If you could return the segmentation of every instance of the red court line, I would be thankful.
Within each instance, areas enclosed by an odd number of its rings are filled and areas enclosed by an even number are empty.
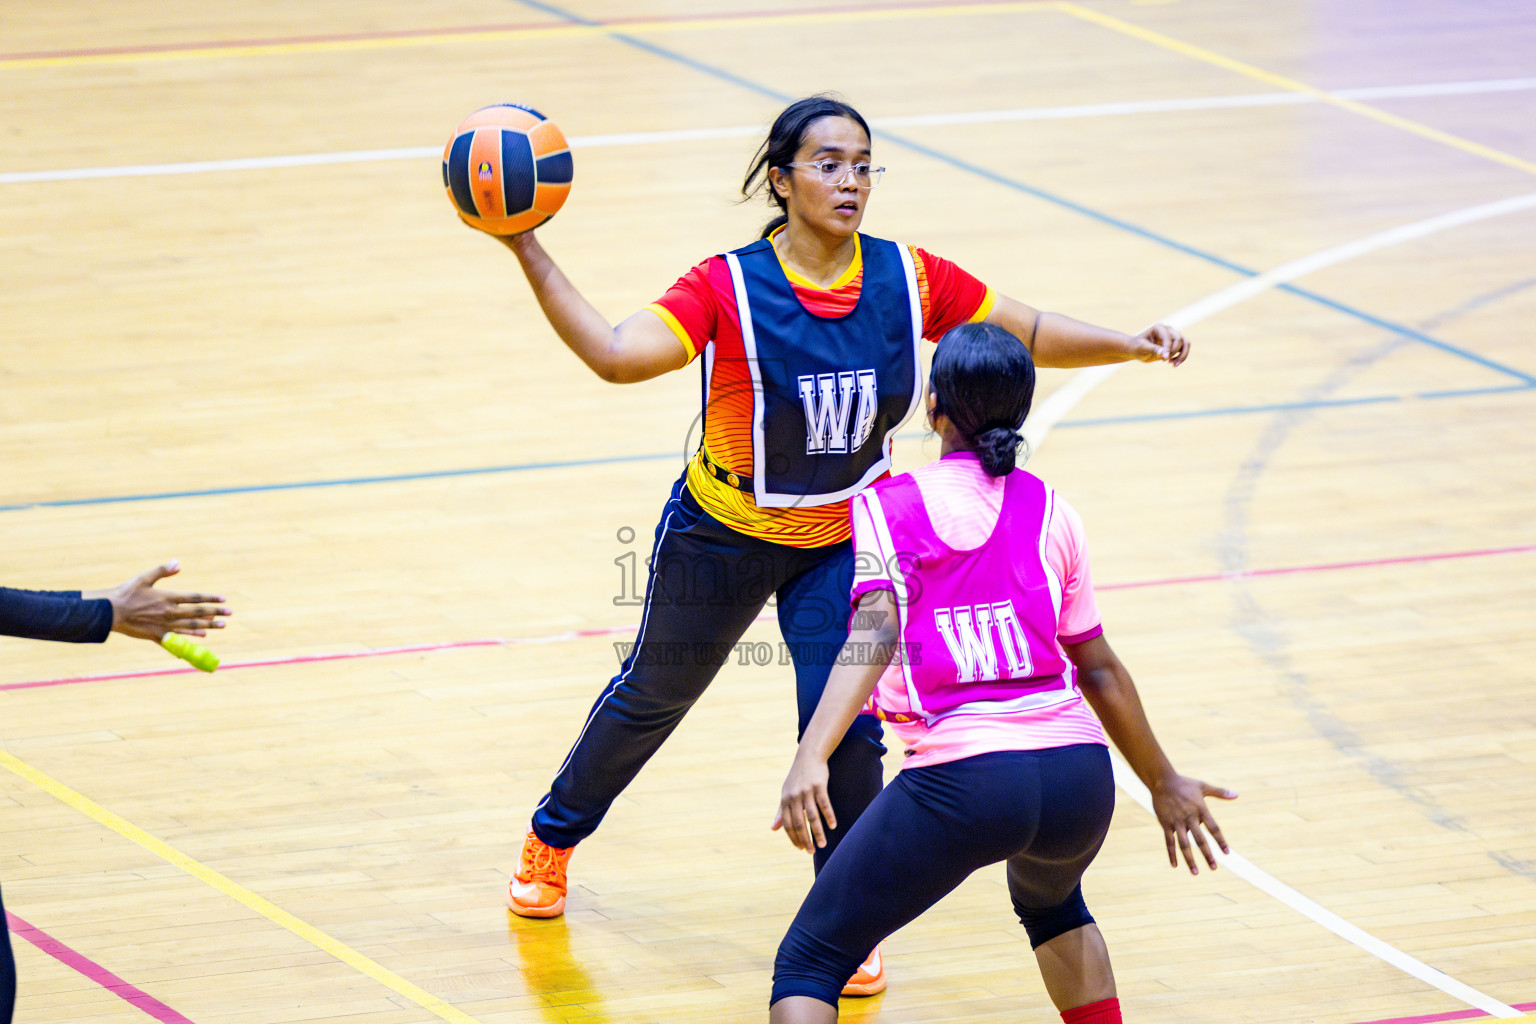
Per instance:
[[[1536,552],[1536,544],[1509,547],[1266,569],[1122,583],[1097,584],[1095,590],[1105,591],[1230,581],[1253,578],[1434,562],[1450,560]],[[404,654],[494,646],[515,646],[563,642],[570,640],[634,632],[636,625],[584,629],[537,637],[495,638],[433,643],[221,664],[219,671],[223,671],[381,657]],[[198,673],[191,666],[160,669],[0,684],[0,692],[14,690]],[[765,621],[768,615],[755,621]]]
[[[270,46],[285,46],[416,38],[577,27],[608,28],[640,27],[671,23],[728,22],[753,18],[912,10],[940,10],[952,7],[970,7],[1012,4],[1031,0],[914,0],[871,5],[854,4],[819,6],[802,10],[769,9],[592,20],[588,22],[547,21],[300,36],[275,37],[134,46],[10,53],[0,54],[0,63],[27,60],[69,59],[81,57],[147,55],[188,51],[234,49]],[[1051,0],[1037,0],[1043,5]]]
[[[1397,1018],[1367,1022],[1361,1022],[1361,1024],[1438,1024],[1438,1022],[1488,1018],[1488,1014],[1476,1009],[1468,1009],[1437,1014]],[[1536,1003],[1526,1003],[1522,1004],[1510,1004],[1513,1008],[1523,1012],[1536,1010]]]
[[[496,638],[432,643],[395,647],[226,663],[219,665],[219,671],[303,664],[379,657],[442,650],[557,642],[562,640],[633,631],[635,627],[625,626],[574,631],[545,637],[500,639]],[[112,681],[199,673],[197,669],[189,667],[169,668],[4,684],[0,684],[0,691],[67,685],[79,683]]]
[[[163,1024],[196,1024],[191,1020],[120,977],[20,918],[6,910],[6,921],[11,931],[90,980],[125,1000]]]
[[[1536,552],[1536,544],[1510,547],[1398,557],[1280,568],[1236,571],[1205,575],[1123,583],[1095,585],[1095,589],[1103,591],[1167,586],[1183,584],[1227,581],[1274,576],[1332,571],[1393,565],[1425,563],[1448,560]]]

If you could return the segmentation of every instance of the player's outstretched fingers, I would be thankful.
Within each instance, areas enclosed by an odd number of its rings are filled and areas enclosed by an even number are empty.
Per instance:
[[[190,603],[178,604],[175,609],[176,617],[169,623],[171,631],[203,637],[208,629],[223,629],[227,625],[222,619],[232,614],[232,610],[226,606],[214,603],[223,599],[216,597],[204,597],[200,595],[189,595]]]

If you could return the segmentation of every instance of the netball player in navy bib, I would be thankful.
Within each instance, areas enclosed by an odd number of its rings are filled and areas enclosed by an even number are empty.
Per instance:
[[[735,289],[747,363],[761,415],[753,434],[753,498],[759,507],[825,506],[847,498],[890,471],[890,437],[915,409],[920,388],[919,346],[923,332],[913,255],[903,246],[861,235],[864,280],[855,308],[839,317],[808,317],[784,272],[775,248],[766,238],[726,256]]]
[[[779,114],[742,188],[748,196],[763,188],[780,212],[756,243],[703,260],[652,305],[612,327],[562,274],[531,232],[505,238],[556,333],[596,374],[611,382],[638,382],[700,361],[704,381],[703,442],[674,487],[657,524],[637,642],[616,676],[601,690],[566,759],[532,815],[518,868],[509,882],[508,905],[518,915],[550,918],[564,912],[571,850],[595,830],[610,806],[697,700],[770,597],[793,661],[801,728],[807,723],[847,632],[846,597],[853,576],[847,503],[861,488],[889,474],[892,435],[916,408],[920,389],[919,344],[965,322],[984,321],[1004,328],[1044,366],[1079,366],[1135,360],[1180,363],[1189,349],[1179,331],[1160,325],[1133,336],[1040,311],[995,292],[955,265],[917,248],[860,234],[864,209],[884,169],[872,164],[870,131],[857,110],[822,95],[795,102]],[[830,759],[829,797],[840,821],[815,859],[819,866],[881,788],[881,727],[873,717],[852,727]],[[874,962],[850,982],[850,993],[869,994],[885,986]]]

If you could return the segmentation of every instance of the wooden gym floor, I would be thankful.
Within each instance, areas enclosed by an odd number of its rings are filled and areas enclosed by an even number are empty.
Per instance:
[[[637,620],[625,577],[693,440],[696,371],[621,390],[594,379],[553,339],[506,252],[457,223],[441,191],[437,155],[453,124],[479,105],[522,100],[553,116],[574,140],[576,189],[541,237],[595,304],[615,320],[644,305],[700,258],[750,240],[767,209],[732,197],[764,126],[789,98],[833,88],[873,120],[886,177],[866,230],[924,245],[1023,301],[1128,329],[1171,318],[1195,339],[1188,365],[1046,375],[1033,465],[1084,514],[1109,636],[1137,678],[1162,741],[1181,769],[1242,792],[1217,812],[1240,858],[1197,878],[1167,869],[1155,824],[1128,792],[1085,890],[1111,946],[1127,1020],[1160,1024],[1329,1023],[1509,1016],[1536,1003],[1536,23],[1524,0],[1085,0],[1078,2],[526,0],[8,3],[0,30],[0,583],[41,588],[102,587],[179,556],[186,586],[225,593],[237,609],[210,678],[120,636],[100,648],[0,641],[0,865],[27,1022],[732,1022],[764,1019],[773,951],[809,880],[809,866],[767,827],[794,739],[788,669],[732,664],[575,859],[565,920],[518,921],[501,904],[525,822]],[[886,945],[891,989],[844,1012],[876,1023],[1055,1020],[997,872],[984,872]],[[937,454],[912,423],[896,453],[908,468]],[[764,621],[747,638],[771,651],[778,633]]]

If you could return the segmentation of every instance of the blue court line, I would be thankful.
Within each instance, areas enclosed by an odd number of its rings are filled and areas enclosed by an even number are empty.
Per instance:
[[[540,470],[589,467],[674,459],[681,465],[687,459],[675,452],[653,453],[420,472],[140,494],[55,500],[0,506],[0,513],[36,509],[73,507],[328,488],[506,474]],[[1055,429],[1123,425],[1152,422],[1394,403],[1406,401],[1472,397],[1523,391],[1536,391],[1536,386],[1520,384],[1495,387],[1296,402],[1084,419],[1060,422]],[[895,435],[898,440],[912,440],[926,436],[922,431],[911,431]]]
[[[1250,278],[1259,276],[1259,271],[1012,178],[883,129],[874,134],[910,150],[1012,190],[1020,192],[1155,243]],[[1536,387],[1536,377],[1397,323],[1291,284],[1280,284],[1277,289],[1320,304],[1351,317],[1401,335],[1530,385]],[[610,33],[609,37],[662,58],[786,104],[796,98],[723,69],[629,35]],[[540,0],[513,0],[516,3],[582,26],[593,27],[602,24]]]
[[[1453,398],[1531,390],[1531,385],[1512,385],[1503,387],[1476,389],[1458,389],[1423,392],[1416,396],[1421,399],[1434,399]]]
[[[1283,283],[1276,289],[1289,292],[1331,308],[1365,322],[1430,346],[1517,380],[1526,386],[1536,386],[1536,377],[1435,338],[1423,332],[1376,316],[1310,291]]]
[[[787,103],[795,98],[720,68],[698,62],[682,54],[669,50],[633,36],[621,33],[606,33],[609,37],[667,60],[684,66],[776,100]],[[521,5],[560,18],[570,23],[587,27],[604,27],[602,22],[588,19],[569,11],[534,0],[514,0]]]
[[[172,499],[327,488],[360,485],[406,482],[540,470],[606,465],[672,458],[685,461],[678,452],[672,452],[545,462],[347,478],[214,488],[210,489],[46,501],[22,504],[0,505],[0,512],[139,502]]]

